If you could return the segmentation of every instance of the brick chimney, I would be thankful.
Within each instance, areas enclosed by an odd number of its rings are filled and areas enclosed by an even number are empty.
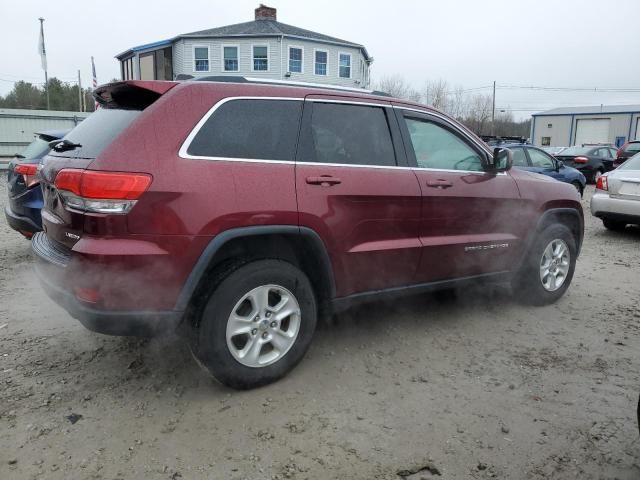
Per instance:
[[[276,14],[277,12],[276,8],[269,7],[263,4],[259,4],[261,5],[255,9],[255,20],[272,20],[276,22],[277,18]]]

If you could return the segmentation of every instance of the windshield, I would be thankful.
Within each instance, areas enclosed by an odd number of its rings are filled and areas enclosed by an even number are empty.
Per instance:
[[[633,170],[640,170],[640,153],[638,153],[631,157],[620,166],[619,165],[618,169]]]
[[[20,153],[25,159],[35,159],[42,158],[48,152],[50,147],[46,141],[38,137],[30,144],[26,147],[24,151]]]
[[[575,147],[570,147],[562,151],[561,154],[563,156],[569,156],[588,155],[593,149],[590,147],[581,147],[573,146]]]
[[[51,155],[56,156],[80,158],[96,158],[120,133],[126,129],[141,112],[136,110],[125,110],[100,108],[82,122],[68,134],[63,138],[72,144],[79,144],[80,146],[59,152],[52,150]]]

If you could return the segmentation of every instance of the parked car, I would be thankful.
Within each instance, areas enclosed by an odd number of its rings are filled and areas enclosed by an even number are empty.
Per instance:
[[[491,150],[463,125],[437,110],[358,89],[321,88],[239,78],[223,80],[118,82],[96,88],[95,96],[101,107],[66,136],[45,159],[41,172],[44,193],[43,228],[32,240],[37,272],[48,295],[91,330],[117,335],[146,334],[178,330],[185,335],[197,360],[219,381],[234,388],[251,388],[280,379],[301,360],[311,341],[318,318],[360,302],[478,282],[510,282],[518,298],[533,304],[548,304],[560,298],[570,285],[583,237],[583,215],[579,197],[573,186],[511,167],[512,152],[501,148]]]
[[[591,200],[590,208],[593,215],[601,219],[606,228],[612,230],[623,230],[629,224],[640,225],[640,152],[632,157],[615,170],[604,175],[599,178],[596,185],[596,190]]]
[[[634,141],[630,141],[626,143],[619,149],[617,151],[616,157],[613,163],[613,167],[616,168],[623,164],[627,159],[631,157],[640,152],[640,140],[636,140]]]
[[[613,169],[613,160],[616,154],[615,148],[604,146],[598,146],[582,147],[574,146],[566,149],[555,157],[562,161],[567,166],[575,168],[583,173],[588,182],[595,183],[598,177],[607,172]]]
[[[526,144],[527,140],[524,136],[507,136],[485,135],[481,136],[482,140],[490,146],[499,146],[507,144]]]
[[[563,162],[553,157],[541,149],[528,145],[509,145],[506,147],[513,151],[513,166],[525,170],[542,174],[563,182],[571,184],[579,193],[582,197],[586,184],[586,178],[581,172],[571,167],[565,166]]]
[[[560,154],[569,147],[562,146],[558,147],[559,146],[553,147],[547,146],[540,147],[540,148],[549,154],[555,156]]]
[[[42,230],[40,213],[43,203],[42,191],[40,187],[40,181],[37,175],[37,170],[40,160],[50,151],[49,142],[63,137],[69,131],[44,131],[36,134],[36,138],[21,154],[17,154],[8,167],[8,203],[5,209],[5,216],[9,226],[30,239],[35,232]]]

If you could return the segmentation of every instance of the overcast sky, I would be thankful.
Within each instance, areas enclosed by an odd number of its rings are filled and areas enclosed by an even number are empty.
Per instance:
[[[338,1],[268,0],[266,4],[278,8],[278,21],[364,44],[375,59],[372,69],[372,79],[398,73],[419,88],[428,80],[445,79],[449,84],[470,88],[488,86],[495,80],[498,85],[496,107],[513,109],[518,117],[527,117],[533,111],[561,106],[611,104],[640,104],[640,63],[638,56],[640,33],[637,27],[638,0],[568,0],[502,1],[452,0]],[[99,84],[119,77],[119,66],[114,56],[130,47],[172,37],[178,34],[252,20],[258,0],[205,0],[156,1],[0,0],[3,21],[0,30],[0,94],[7,94],[15,80],[44,81],[37,49],[40,16],[44,17],[49,74],[66,81],[76,81],[78,68],[85,86],[91,83],[90,56],[94,55]],[[633,88],[632,92],[560,91],[503,88],[499,86],[519,86],[617,89]]]

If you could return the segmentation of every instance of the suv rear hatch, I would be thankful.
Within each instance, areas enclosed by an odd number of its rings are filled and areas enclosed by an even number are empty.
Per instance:
[[[129,81],[104,85],[96,89],[94,95],[100,107],[61,140],[54,143],[51,152],[44,159],[41,173],[44,204],[42,211],[43,228],[49,239],[70,248],[75,244],[85,230],[85,222],[88,217],[103,217],[109,214],[109,209],[90,211],[83,208],[83,191],[104,192],[103,198],[112,203],[116,197],[110,196],[109,188],[118,182],[117,174],[112,173],[101,177],[99,173],[88,170],[96,158],[113,142],[139,117],[143,110],[153,103],[162,95],[176,85],[176,82],[159,82]],[[86,174],[91,174],[90,184],[82,178]],[[127,185],[131,187],[131,179],[125,178]],[[89,195],[95,200],[97,195]]]

